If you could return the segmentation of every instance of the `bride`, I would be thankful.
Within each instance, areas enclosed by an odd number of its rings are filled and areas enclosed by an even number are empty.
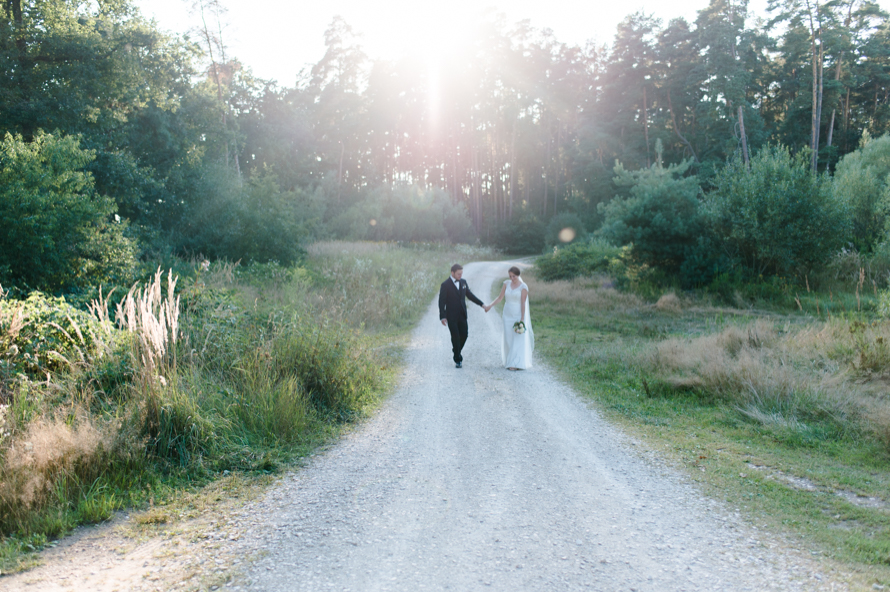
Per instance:
[[[534,349],[534,337],[530,315],[528,296],[528,287],[520,278],[520,269],[514,265],[508,271],[510,279],[504,281],[501,292],[497,298],[485,308],[486,312],[505,298],[505,303],[502,316],[504,329],[502,353],[502,361],[508,370],[514,370],[527,369],[532,367],[532,353]]]

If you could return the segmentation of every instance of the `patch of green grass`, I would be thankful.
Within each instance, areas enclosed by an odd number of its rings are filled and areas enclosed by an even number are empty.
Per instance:
[[[890,448],[864,426],[865,404],[888,405],[887,398],[875,398],[843,381],[855,363],[854,347],[839,346],[846,333],[798,311],[739,309],[712,306],[706,302],[686,300],[680,312],[666,312],[637,297],[612,291],[607,279],[580,279],[570,283],[546,284],[527,278],[535,297],[536,351],[611,419],[682,468],[710,494],[745,512],[753,522],[790,535],[802,546],[853,572],[857,587],[890,586]],[[790,410],[787,398],[770,403],[739,393],[724,392],[707,381],[685,383],[662,373],[648,361],[658,347],[673,339],[694,349],[696,341],[717,334],[733,335],[732,327],[749,327],[759,319],[778,329],[773,348],[783,347],[802,384],[816,384],[821,375],[836,381],[819,388],[842,401],[806,399]],[[746,371],[761,370],[765,362],[753,358]],[[833,298],[849,307],[850,299],[833,294]],[[699,377],[706,370],[693,366]],[[815,355],[826,349],[836,354]],[[834,410],[847,409],[845,416]]]

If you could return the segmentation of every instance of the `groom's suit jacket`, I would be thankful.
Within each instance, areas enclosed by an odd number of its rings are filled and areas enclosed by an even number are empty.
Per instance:
[[[485,305],[472,293],[464,279],[459,280],[459,291],[453,279],[450,277],[441,284],[438,303],[439,307],[440,319],[446,319],[450,321],[467,320],[467,310],[466,299],[468,298],[481,307]]]

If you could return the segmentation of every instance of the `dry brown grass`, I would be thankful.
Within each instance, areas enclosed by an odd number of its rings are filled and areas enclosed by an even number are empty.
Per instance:
[[[761,423],[794,424],[798,415],[830,415],[841,422],[855,424],[870,430],[890,447],[890,404],[883,390],[870,388],[869,381],[850,369],[853,355],[849,325],[845,323],[828,323],[818,328],[810,327],[797,332],[777,330],[773,323],[760,319],[745,326],[729,326],[717,333],[694,338],[671,338],[658,343],[641,353],[639,362],[644,374],[660,378],[676,389],[706,392],[735,404],[744,414]]]
[[[890,402],[886,398],[874,402],[867,415],[869,427],[879,440],[890,450]]]
[[[114,451],[119,441],[120,425],[115,423],[99,425],[85,413],[78,413],[74,421],[67,421],[63,418],[40,418],[31,422],[3,451],[3,462],[0,466],[0,522],[6,527],[24,516],[27,511],[47,505],[54,494],[53,490],[61,480],[68,479],[89,485],[106,464],[107,457]]]
[[[614,288],[609,279],[604,277],[580,278],[550,282],[539,281],[534,277],[533,273],[529,273],[527,278],[524,273],[523,277],[536,300],[545,300],[555,304],[561,304],[596,311],[624,312],[644,307],[645,303],[642,299],[631,293],[620,292]]]
[[[760,320],[747,327],[730,326],[718,333],[690,339],[672,338],[661,342],[643,354],[641,362],[645,369],[663,376],[667,381],[679,388],[700,388],[741,402],[747,400],[751,394],[769,393],[783,397],[795,389],[796,385],[788,364],[783,364],[771,347],[775,343],[776,334],[769,323]]]
[[[673,314],[678,314],[682,312],[683,308],[680,298],[672,291],[661,296],[655,305],[655,308],[661,312],[665,312]]]

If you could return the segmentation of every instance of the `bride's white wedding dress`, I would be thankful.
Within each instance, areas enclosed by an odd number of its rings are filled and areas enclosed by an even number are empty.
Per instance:
[[[532,355],[534,348],[534,339],[530,311],[530,299],[526,300],[525,320],[526,332],[522,334],[514,333],[513,324],[521,319],[521,297],[523,289],[528,290],[527,285],[523,282],[515,289],[511,287],[511,281],[507,279],[504,283],[505,289],[505,303],[502,316],[504,331],[502,354],[502,360],[506,368],[528,369],[532,367]]]

